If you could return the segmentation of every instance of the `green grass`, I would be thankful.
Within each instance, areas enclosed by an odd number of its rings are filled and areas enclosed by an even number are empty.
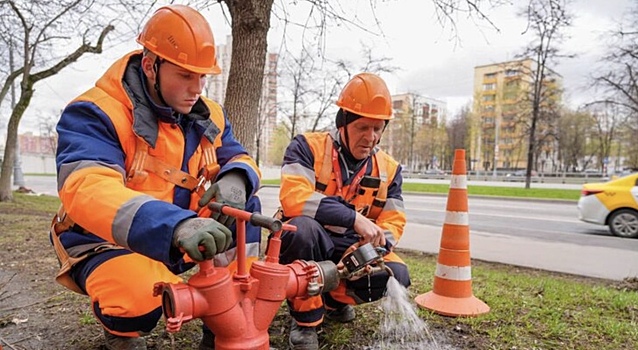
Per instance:
[[[474,317],[450,317],[440,315],[434,311],[413,305],[419,316],[425,322],[438,344],[451,346],[455,349],[509,350],[514,349],[560,349],[603,350],[634,349],[638,341],[638,280],[615,282],[473,260],[472,267],[473,295],[490,306],[490,312]],[[321,349],[339,350],[352,349],[363,349],[377,344],[381,336],[379,326],[385,315],[378,302],[356,306],[357,318],[354,322],[346,324],[324,323],[320,335]],[[409,292],[412,301],[416,296],[432,291],[437,255],[404,250],[397,251],[409,266],[412,282]],[[271,347],[286,348],[287,332],[271,334]],[[274,321],[275,329],[284,328],[289,317],[283,307]]]
[[[97,322],[93,314],[88,310],[84,310],[80,316],[79,322],[80,324],[85,326],[92,325],[96,324]]]
[[[280,180],[278,179],[262,179],[261,182],[262,185],[279,186],[280,184]]]
[[[505,197],[539,199],[570,200],[576,201],[580,196],[580,190],[570,189],[558,189],[534,188],[532,183],[532,188],[528,189],[517,187],[483,186],[477,185],[468,185],[468,195],[481,196]],[[443,184],[411,183],[403,182],[403,191],[406,193],[424,193],[447,194],[449,190],[449,184]],[[276,179],[261,180],[263,185],[278,186],[281,180]]]
[[[420,314],[430,323],[439,327],[451,324],[460,324],[462,328],[480,337],[485,349],[625,349],[634,348],[638,341],[638,281],[634,281],[631,289],[603,281],[497,264],[473,262],[473,294],[492,308],[487,314],[471,318],[443,318],[432,311],[423,309]],[[430,291],[435,267],[435,256],[410,252],[403,257],[410,268],[413,282],[411,289],[416,295]]]
[[[468,185],[468,195],[507,197],[546,199],[579,200],[580,195],[580,190],[564,189],[532,188],[528,189],[517,187],[504,187],[490,186]],[[420,193],[443,193],[447,194],[449,190],[449,185],[445,184],[404,183],[403,184],[403,191],[407,193],[413,192]]]
[[[58,198],[53,196],[42,196],[28,195],[14,192],[14,198],[13,202],[0,202],[0,210],[4,209],[21,210],[27,209],[35,211],[55,212],[58,209],[60,202]]]

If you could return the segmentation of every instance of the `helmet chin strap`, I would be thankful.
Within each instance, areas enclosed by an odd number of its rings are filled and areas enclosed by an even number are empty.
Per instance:
[[[349,134],[347,128],[347,123],[343,128],[344,139],[345,143],[345,149],[347,149],[350,154],[352,154],[351,149],[350,151],[349,140]]]
[[[379,144],[382,136],[389,123],[389,120],[385,120],[385,122],[382,133],[381,134],[381,135],[377,141],[376,145],[375,146]]]
[[[356,159],[352,153],[349,147],[348,143],[349,143],[347,130],[344,125],[343,130],[344,140],[341,140],[341,137],[339,137],[338,146],[339,146],[338,150],[339,156],[342,162],[345,166],[348,177],[352,175],[352,171],[360,166],[366,159]]]
[[[159,98],[161,103],[166,106],[170,107],[165,100],[161,92],[160,85],[160,65],[163,61],[160,57],[156,56],[153,65],[153,70],[155,74],[155,79],[154,88]]]

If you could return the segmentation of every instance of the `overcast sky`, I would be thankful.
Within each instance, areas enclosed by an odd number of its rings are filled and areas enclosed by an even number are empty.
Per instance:
[[[524,0],[514,0],[514,5],[502,7],[487,14],[500,31],[490,28],[485,22],[477,24],[467,20],[459,21],[457,28],[458,40],[451,40],[449,30],[441,28],[432,14],[432,4],[428,1],[402,0],[385,2],[387,9],[378,11],[387,39],[375,41],[375,48],[389,57],[403,70],[394,77],[386,77],[394,93],[413,91],[448,101],[448,108],[452,114],[462,105],[471,100],[473,81],[473,70],[475,66],[496,63],[514,59],[532,38],[528,35],[523,35],[527,24],[526,19],[515,16]],[[578,55],[572,59],[565,59],[553,69],[563,76],[568,104],[575,106],[587,100],[588,96],[584,88],[588,86],[588,76],[605,50],[605,32],[613,29],[634,0],[577,0],[570,6],[574,15],[573,26],[567,33],[568,37],[561,46],[562,53]]]
[[[414,92],[447,101],[449,114],[453,115],[462,106],[471,100],[474,66],[496,63],[514,59],[516,54],[520,53],[530,39],[529,35],[522,35],[527,24],[525,19],[515,16],[526,0],[512,0],[515,4],[502,7],[495,10],[485,9],[490,19],[499,30],[490,27],[488,23],[469,20],[464,17],[458,18],[456,38],[452,38],[450,24],[444,28],[437,21],[431,1],[421,0],[379,0],[374,10],[384,35],[374,35],[359,29],[345,26],[333,27],[327,32],[324,42],[326,56],[333,59],[343,58],[358,59],[361,43],[373,48],[375,56],[392,58],[392,64],[401,68],[399,72],[385,77],[392,94]],[[574,107],[586,101],[592,96],[585,88],[588,84],[587,78],[605,50],[604,33],[615,28],[634,1],[630,0],[574,0],[570,8],[574,15],[573,26],[568,32],[568,36],[561,48],[563,53],[576,54],[575,58],[564,61],[552,68],[563,76],[567,102]],[[57,114],[73,98],[93,85],[95,81],[114,60],[126,52],[137,47],[135,42],[118,44],[99,56],[87,54],[78,62],[56,76],[36,84],[36,92],[29,108],[24,115],[19,132],[38,131],[38,119],[45,115]],[[231,29],[215,6],[207,15],[215,33],[217,44],[224,43]],[[274,21],[269,36],[269,51],[278,51],[281,45],[282,27]],[[368,23],[373,18],[367,1],[359,1],[359,8],[354,8],[352,13]],[[370,26],[372,31],[378,32],[377,28]]]

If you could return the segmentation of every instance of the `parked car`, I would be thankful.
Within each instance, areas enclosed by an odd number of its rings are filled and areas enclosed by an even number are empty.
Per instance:
[[[582,171],[582,173],[584,176],[595,177],[601,177],[603,176],[603,172],[597,169],[586,169]]]
[[[603,183],[591,183],[582,185],[581,195],[578,204],[579,219],[585,222],[609,226],[611,233],[619,237],[638,238],[638,173],[634,173],[620,178]]]
[[[432,168],[424,171],[420,174],[426,175],[425,178],[432,179],[444,179],[446,174],[446,172],[440,169],[436,169]]]
[[[508,182],[513,182],[518,181],[520,182],[525,181],[526,175],[526,170],[518,170],[516,171],[511,173],[507,173],[503,181]],[[531,172],[531,179],[530,177],[531,182],[538,182],[539,180],[537,172],[533,169]]]
[[[601,177],[601,181],[607,182],[608,181],[617,179],[624,176],[629,175],[635,172],[635,170],[627,169],[623,169],[625,170],[619,170],[605,174]]]

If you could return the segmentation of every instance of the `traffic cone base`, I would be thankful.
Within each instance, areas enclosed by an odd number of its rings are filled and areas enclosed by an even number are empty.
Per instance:
[[[472,295],[472,296],[465,298],[458,298],[442,296],[434,293],[435,292],[430,292],[420,295],[415,298],[416,303],[421,307],[425,309],[429,309],[439,314],[447,316],[475,316],[489,312],[490,308],[487,304]]]
[[[450,188],[448,195],[445,220],[443,224],[440,245],[440,249],[434,278],[433,291],[418,296],[414,299],[419,306],[447,316],[474,316],[488,312],[490,308],[487,304],[475,297],[472,293],[471,260],[469,246],[470,242],[469,237],[467,182],[465,155],[465,149],[456,149]]]

